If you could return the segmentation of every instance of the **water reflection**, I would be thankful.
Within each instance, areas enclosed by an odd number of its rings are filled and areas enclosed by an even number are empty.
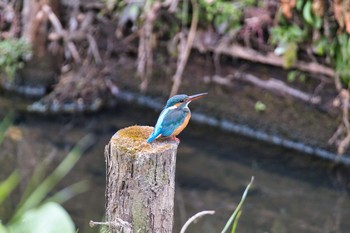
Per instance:
[[[347,232],[350,227],[349,220],[350,216],[349,173],[346,168],[334,167],[330,163],[288,150],[235,135],[225,133],[209,127],[191,123],[180,136],[181,142],[179,147],[177,163],[176,192],[176,222],[174,232],[178,232],[185,220],[199,211],[211,209],[216,211],[215,216],[206,216],[189,228],[187,232],[219,232],[240,200],[241,195],[251,176],[255,176],[255,181],[246,201],[237,232],[269,232],[273,233],[296,232]],[[64,204],[82,232],[98,232],[88,226],[89,220],[101,221],[104,211],[105,169],[103,153],[105,145],[113,134],[120,128],[135,124],[154,124],[159,113],[144,109],[127,106],[119,106],[115,111],[89,115],[61,116],[39,116],[17,113],[16,126],[23,136],[19,139],[7,139],[2,146],[0,153],[1,178],[15,167],[19,167],[25,173],[30,173],[34,165],[50,154],[54,154],[51,159],[55,165],[63,158],[77,141],[89,132],[96,136],[96,144],[83,157],[75,168],[58,187],[59,189],[85,178],[90,181],[91,187],[87,193],[78,196]]]

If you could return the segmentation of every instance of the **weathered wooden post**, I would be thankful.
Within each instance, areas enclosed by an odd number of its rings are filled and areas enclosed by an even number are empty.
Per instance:
[[[106,186],[106,219],[110,224],[110,232],[121,232],[125,233],[134,232],[145,232],[149,233],[154,232],[171,233],[173,225],[173,215],[175,184],[176,150],[177,152],[178,142],[167,140],[159,141],[149,144],[145,141],[154,128],[146,126],[132,126],[120,130],[112,137],[105,150],[106,170],[107,175]]]

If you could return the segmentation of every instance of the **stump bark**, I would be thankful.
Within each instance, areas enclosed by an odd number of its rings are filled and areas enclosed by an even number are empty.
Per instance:
[[[106,171],[107,175],[106,186],[106,219],[110,226],[109,232],[122,232],[126,233],[135,232],[154,232],[171,233],[173,225],[173,214],[175,186],[175,176],[176,154],[178,143],[174,141],[166,140],[158,140],[151,144],[146,143],[147,138],[151,133],[154,127],[142,126],[132,126],[118,131],[111,139],[105,149]]]

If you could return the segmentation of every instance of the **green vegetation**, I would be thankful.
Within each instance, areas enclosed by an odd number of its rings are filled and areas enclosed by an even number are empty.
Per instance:
[[[242,211],[242,207],[245,200],[247,196],[249,190],[254,180],[254,177],[252,177],[251,180],[247,186],[237,207],[227,222],[224,228],[221,232],[221,233],[225,233],[230,227],[232,224],[231,233],[235,233],[238,223],[238,221],[241,215]]]
[[[179,22],[181,22],[182,26],[186,26],[190,24],[192,15],[192,9],[191,5],[198,5],[200,14],[199,15],[199,27],[208,28],[208,26],[212,26],[220,34],[233,32],[240,28],[242,22],[243,12],[244,8],[255,5],[255,0],[240,0],[236,1],[218,0],[213,1],[203,0],[193,1],[180,1],[173,15],[178,21],[164,21],[163,18],[158,18],[155,23],[156,27],[168,30],[167,38],[171,38],[172,35],[180,30]],[[154,0],[146,0],[134,2],[135,1],[126,2],[114,0],[104,0],[108,11],[113,12],[118,18],[119,26],[124,27],[128,21],[132,23],[137,27],[140,27],[144,22],[143,12],[147,12],[152,4],[158,2]],[[164,26],[164,24],[172,24],[170,25]]]
[[[324,3],[320,2],[318,8],[312,0],[297,0],[296,5],[290,7],[289,12],[294,16],[289,19],[285,15],[280,14],[278,25],[270,29],[270,43],[277,46],[274,52],[278,55],[283,55],[285,68],[290,68],[298,58],[298,53],[300,49],[309,50],[316,56],[332,66],[343,81],[344,85],[348,86],[350,79],[350,41],[349,34],[343,31],[341,23],[337,17],[336,13],[332,16],[326,16],[326,11],[322,8],[330,7],[329,3]]]
[[[297,80],[301,82],[305,82],[306,78],[306,77],[305,73],[301,72],[297,70],[293,70],[288,73],[288,77],[287,78],[288,82],[293,82],[297,81]]]
[[[9,233],[13,232],[20,233],[59,233],[61,232],[72,233],[76,232],[73,221],[68,214],[60,204],[69,199],[75,195],[86,191],[88,186],[87,181],[80,181],[60,191],[49,197],[49,194],[58,183],[75,165],[81,156],[85,148],[91,144],[91,138],[86,135],[72,150],[52,173],[45,177],[47,164],[43,163],[36,168],[24,194],[16,209],[8,221],[4,222],[0,219],[0,233]],[[6,201],[19,184],[21,176],[18,170],[15,170],[8,178],[0,182],[0,205]],[[4,134],[9,126],[10,118],[6,117],[0,125],[0,136]]]
[[[284,25],[277,26],[271,29],[270,34],[271,32],[271,42],[273,45],[277,45],[275,52],[278,55],[283,55],[284,61],[284,67],[289,68],[296,62],[297,58],[297,54],[299,46],[299,43],[303,42],[307,37],[307,32],[299,27],[298,25],[294,24],[282,24]]]
[[[264,112],[266,109],[266,104],[261,101],[257,101],[255,104],[255,111],[258,112]]]
[[[30,56],[31,52],[31,47],[22,39],[5,39],[7,40],[0,41],[0,73],[2,72],[6,74],[8,78],[9,81],[12,81],[15,74],[16,70],[22,68],[24,64],[23,59],[25,57]]]
[[[312,0],[298,0],[297,3],[296,8],[302,15],[302,17],[305,23],[313,28],[320,29],[322,25],[322,18],[318,15],[312,10]]]
[[[226,233],[229,229],[231,226],[231,233],[235,233],[238,225],[238,221],[242,213],[242,207],[245,200],[247,196],[249,190],[254,180],[254,177],[251,177],[251,180],[247,186],[238,205],[233,213],[225,225],[221,233]],[[208,214],[212,214],[211,215],[215,213],[215,211],[201,211],[193,216],[185,223],[180,232],[181,233],[185,233],[189,225],[193,222],[197,220],[201,217]]]
[[[301,52],[306,53],[307,59],[317,60],[321,63],[331,65],[342,79],[343,83],[347,85],[350,79],[350,72],[348,68],[350,64],[350,39],[348,33],[344,31],[347,22],[340,22],[341,19],[345,21],[345,16],[335,12],[334,15],[329,15],[325,9],[339,3],[308,0],[297,0],[294,5],[292,2],[283,2],[279,5],[284,9],[271,14],[276,13],[277,24],[269,29],[267,38],[265,38],[265,42],[275,47],[275,54],[283,56],[284,64],[284,68],[290,69],[299,58]],[[234,39],[240,29],[245,26],[243,10],[252,7],[264,8],[259,6],[256,1],[250,0],[241,0],[233,1],[219,0],[215,1],[207,0],[188,0],[186,1],[179,1],[175,8],[159,15],[155,17],[153,32],[154,38],[165,38],[168,40],[172,38],[184,28],[189,29],[193,15],[194,9],[199,8],[198,29],[213,29],[220,35],[224,34]],[[118,25],[122,28],[126,26],[128,22],[133,24],[132,29],[141,28],[145,21],[145,13],[153,9],[156,16],[158,12],[151,7],[155,4],[162,4],[158,1],[154,0],[147,0],[135,2],[122,2],[114,0],[105,0],[106,5],[108,10],[118,17]],[[179,55],[175,50],[176,46],[173,45],[168,48],[170,53],[174,55]],[[162,5],[163,9],[168,9],[169,5]],[[249,36],[255,36],[254,32]],[[255,30],[248,27],[248,30]],[[291,74],[289,81],[294,74]],[[167,17],[163,16],[167,13]]]
[[[334,40],[328,48],[326,44],[324,49],[328,55],[331,57],[331,61],[332,63],[342,80],[345,85],[349,85],[350,81],[350,68],[349,70],[350,64],[350,38],[348,34],[344,33],[343,34],[337,35]]]
[[[12,116],[13,115],[9,114],[4,117],[4,118],[0,123],[0,145],[1,145],[5,137],[5,134],[7,130],[10,126],[12,123]]]
[[[207,26],[208,24],[212,23],[217,32],[221,34],[226,33],[230,34],[231,31],[234,31],[240,28],[243,15],[243,8],[254,5],[255,1],[250,0],[230,1],[221,0],[213,1],[203,0],[199,0],[200,12],[200,19],[199,19],[202,24]]]

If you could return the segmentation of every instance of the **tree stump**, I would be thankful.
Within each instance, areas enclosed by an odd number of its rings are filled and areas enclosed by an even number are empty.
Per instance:
[[[142,126],[133,126],[119,130],[113,137],[105,149],[106,171],[107,175],[106,184],[106,221],[110,223],[110,228],[109,232],[122,232],[126,233],[133,232],[154,232],[171,233],[173,225],[173,215],[175,183],[176,154],[178,143],[170,140],[158,140],[151,144],[146,143],[147,138],[151,133],[154,127]]]

